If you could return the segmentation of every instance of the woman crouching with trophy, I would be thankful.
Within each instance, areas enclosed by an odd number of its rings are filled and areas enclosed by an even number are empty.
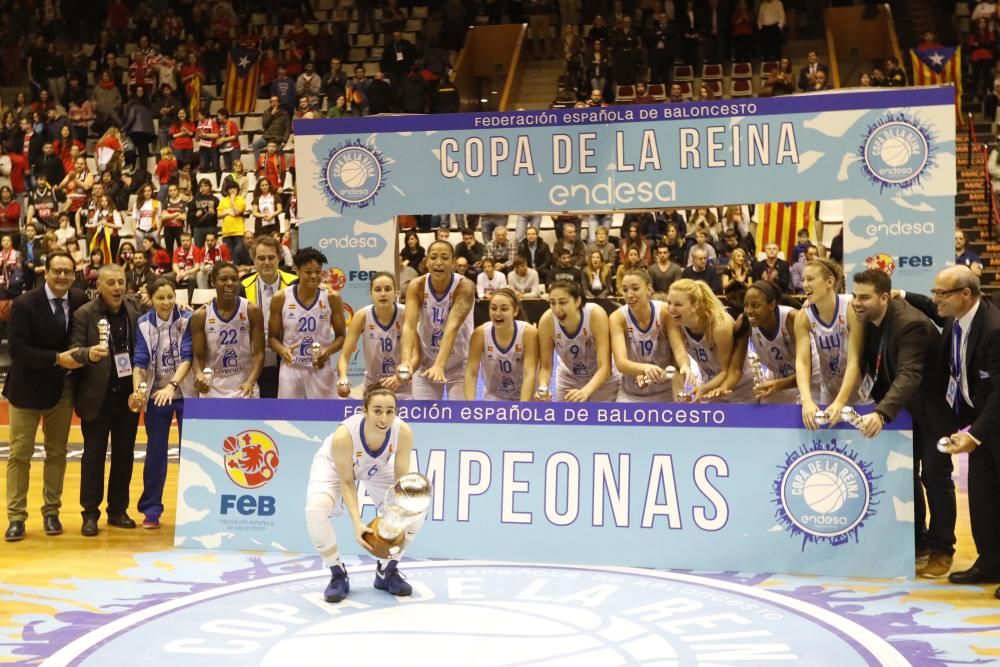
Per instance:
[[[324,594],[325,601],[333,603],[343,600],[349,592],[349,579],[341,559],[330,516],[341,514],[345,507],[354,525],[355,538],[362,547],[378,559],[374,587],[397,596],[409,596],[413,589],[403,578],[396,567],[399,559],[423,523],[431,498],[430,483],[422,475],[410,472],[412,432],[409,426],[396,416],[396,396],[392,390],[379,384],[366,388],[363,400],[363,411],[347,418],[323,442],[313,460],[308,486],[305,512],[310,537],[332,575]],[[378,503],[376,519],[366,526],[361,520],[358,496],[355,483],[362,480],[370,497]]]

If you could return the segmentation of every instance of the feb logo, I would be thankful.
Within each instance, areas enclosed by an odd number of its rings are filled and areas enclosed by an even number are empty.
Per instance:
[[[347,282],[346,276],[340,268],[332,267],[323,273],[327,274],[323,276],[322,281],[331,288],[338,291],[344,288]]]
[[[387,172],[382,154],[373,147],[358,140],[353,140],[337,146],[330,151],[323,174],[323,184],[326,195],[334,205],[339,205],[341,209],[350,206],[361,208],[371,205],[384,184],[384,177]]]
[[[238,486],[248,489],[259,488],[273,479],[279,464],[279,454],[277,446],[272,438],[263,432],[255,430],[247,430],[236,435],[227,437],[223,443],[224,467],[230,479]]]
[[[875,269],[892,276],[896,268],[895,260],[889,255],[880,253],[866,258],[865,260],[865,264],[868,269]]]
[[[933,163],[933,154],[930,130],[905,114],[891,114],[868,128],[864,141],[859,150],[866,175],[882,189],[887,187],[908,188],[918,183],[922,175]]]
[[[776,519],[795,536],[803,536],[803,551],[809,542],[827,542],[835,547],[857,538],[864,521],[876,513],[873,498],[881,493],[874,488],[874,478],[870,464],[858,460],[855,453],[840,446],[834,440],[828,443],[815,442],[813,446],[805,446],[788,456],[773,486],[777,506]]]

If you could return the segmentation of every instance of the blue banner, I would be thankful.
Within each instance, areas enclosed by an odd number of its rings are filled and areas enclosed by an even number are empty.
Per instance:
[[[301,244],[319,247],[330,257],[330,283],[341,291],[349,314],[369,302],[368,287],[373,272],[396,270],[396,215],[463,213],[542,213],[639,210],[798,201],[840,202],[843,211],[845,271],[848,278],[871,262],[895,268],[894,286],[926,292],[934,274],[953,261],[954,201],[956,187],[954,88],[944,87],[798,95],[778,98],[518,112],[295,121]],[[360,376],[359,360],[352,365],[352,379]]]
[[[912,577],[914,545],[912,440],[905,417],[872,441],[848,426],[811,433],[802,429],[798,406],[555,404],[508,404],[407,402],[399,410],[414,431],[414,467],[432,479],[435,494],[428,519],[408,553],[427,557],[823,574],[837,576]],[[314,454],[342,419],[362,408],[356,401],[222,401],[201,399],[187,405],[178,497],[176,546],[203,548],[312,551],[304,519],[305,490]],[[333,519],[342,552],[358,553],[347,515]],[[374,516],[371,500],[362,494],[366,521]]]

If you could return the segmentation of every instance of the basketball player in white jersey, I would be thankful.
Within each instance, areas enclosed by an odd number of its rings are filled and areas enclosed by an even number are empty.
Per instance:
[[[706,283],[690,279],[680,279],[671,284],[668,294],[668,312],[670,317],[668,335],[677,365],[678,373],[686,384],[692,383],[692,401],[699,401],[724,385],[734,348],[734,333],[735,323],[721,302]],[[697,367],[693,370],[690,365],[692,359]]]
[[[650,298],[653,291],[652,282],[646,269],[628,269],[623,276],[621,286],[625,304],[609,316],[611,347],[615,364],[622,375],[617,398],[617,402],[638,403],[672,402],[673,398],[671,382],[665,375],[665,366],[673,364],[673,357],[667,337],[668,317],[666,305]],[[644,377],[645,386],[640,386],[636,380]]]
[[[465,372],[464,391],[466,400],[475,400],[480,367],[484,381],[484,399],[490,401],[530,401],[534,392],[536,369],[538,357],[538,341],[537,330],[533,325],[515,319],[520,311],[520,301],[515,291],[507,286],[494,291],[489,307],[490,320],[476,328],[471,338],[468,361]]]
[[[753,396],[764,404],[795,403],[799,400],[796,384],[796,351],[794,325],[797,309],[779,304],[781,294],[772,282],[761,280],[755,282],[747,289],[744,299],[744,314],[751,327],[748,343],[748,354],[751,349],[757,356],[764,374],[764,381],[753,388]],[[750,373],[748,364],[743,372]]]
[[[281,361],[279,371],[278,398],[328,399],[336,397],[337,367],[328,360],[343,347],[346,328],[342,301],[338,293],[321,289],[322,269],[327,260],[321,252],[311,247],[299,249],[293,259],[299,279],[297,283],[274,295],[271,299],[268,330],[270,349],[276,353]],[[320,346],[314,350],[316,342]]]
[[[803,287],[806,297],[805,306],[796,315],[794,326],[796,342],[796,377],[802,403],[803,424],[810,429],[818,428],[815,418],[818,409],[812,387],[813,363],[814,357],[818,362],[819,401],[827,406],[825,412],[830,427],[840,421],[841,409],[850,402],[857,402],[859,398],[855,390],[860,378],[860,360],[863,349],[863,329],[851,304],[851,296],[837,293],[841,275],[840,266],[828,259],[817,259],[807,262],[803,276]]]
[[[260,308],[239,295],[239,276],[237,268],[229,262],[218,262],[213,267],[212,276],[216,291],[216,298],[196,311],[192,317],[191,324],[195,386],[197,391],[209,398],[248,398],[257,396],[257,380],[262,370],[264,361],[264,320]],[[212,369],[211,379],[205,375],[204,368]]]
[[[472,281],[454,272],[454,250],[449,242],[438,240],[431,243],[426,254],[427,275],[412,280],[407,288],[403,334],[403,358],[410,369],[420,369],[413,376],[413,398],[420,400],[441,400],[443,396],[453,400],[464,400],[464,370],[468,355],[469,342],[474,328],[473,311],[476,289]]]
[[[346,569],[341,562],[337,540],[330,519],[332,515],[341,515],[345,507],[353,524],[355,540],[368,551],[364,536],[373,532],[362,522],[356,482],[362,481],[379,514],[387,491],[402,476],[410,472],[412,432],[409,426],[396,416],[396,397],[390,389],[378,384],[367,387],[363,400],[363,411],[347,418],[322,443],[313,460],[308,484],[305,510],[308,532],[325,565],[330,568],[332,576],[324,594],[325,600],[332,603],[341,601],[347,596],[350,587]],[[396,559],[385,563],[378,561],[374,587],[397,596],[409,596],[413,589],[399,574]],[[407,529],[403,549],[410,543],[424,521],[422,517]]]
[[[543,314],[538,324],[539,344],[539,360],[538,386],[547,392],[551,380],[553,364],[553,351],[560,358],[556,379],[556,400],[570,402],[615,402],[621,377],[612,364],[608,316],[602,307],[593,303],[582,304],[581,286],[575,282],[556,280],[548,289],[550,309]]]
[[[400,382],[396,373],[401,357],[401,341],[403,325],[403,308],[397,303],[398,292],[394,275],[388,272],[378,272],[371,281],[370,292],[372,304],[359,309],[351,319],[338,361],[338,389],[350,389],[348,371],[351,357],[355,354],[359,338],[362,343],[365,366],[364,387],[378,384],[394,391],[398,400],[411,398],[411,384]]]

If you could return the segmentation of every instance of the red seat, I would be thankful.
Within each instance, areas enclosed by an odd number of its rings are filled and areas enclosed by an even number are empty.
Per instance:
[[[723,69],[721,64],[707,63],[702,65],[701,77],[703,81],[708,80],[721,80],[723,77]]]
[[[736,79],[747,79],[752,78],[752,64],[748,62],[739,62],[741,63],[733,62],[731,69],[731,78]]]
[[[714,99],[721,99],[723,95],[723,82],[720,80],[706,80],[701,84],[711,91]]]
[[[635,86],[630,84],[626,84],[624,85],[618,85],[616,88],[615,100],[618,102],[628,102],[634,100],[636,96],[635,90]]]
[[[660,83],[652,83],[648,85],[647,92],[655,101],[662,101],[666,99],[666,88],[664,84]]]
[[[692,82],[688,81],[682,82],[674,82],[681,87],[681,95],[684,100],[689,100],[693,99],[693,87]]]
[[[752,79],[732,79],[731,86],[730,97],[749,97],[753,95]]]
[[[675,65],[673,71],[673,82],[691,82],[694,78],[694,71],[692,65],[685,65]]]
[[[762,78],[769,76],[770,72],[778,68],[780,63],[777,61],[772,60],[772,61],[761,61],[760,74]]]

